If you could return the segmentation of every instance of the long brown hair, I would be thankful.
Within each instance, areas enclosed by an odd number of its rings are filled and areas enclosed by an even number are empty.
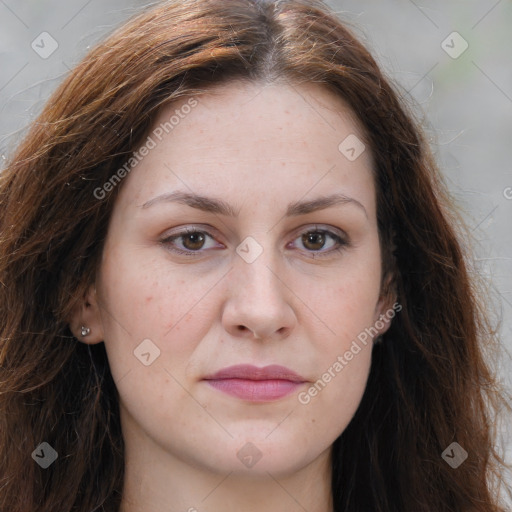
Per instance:
[[[209,86],[231,80],[322,84],[347,101],[359,119],[375,161],[379,233],[382,247],[384,276],[392,276],[390,287],[403,308],[373,352],[371,370],[364,397],[351,423],[334,444],[332,490],[336,512],[503,512],[496,493],[506,467],[496,448],[495,414],[510,407],[485,355],[497,349],[497,337],[490,327],[484,299],[471,272],[467,241],[416,118],[368,52],[324,2],[314,0],[173,0],[147,8],[93,49],[59,86],[0,175],[0,508],[1,512],[117,511],[123,490],[124,454],[117,395],[103,344],[91,346],[75,341],[67,321],[94,279],[100,260],[110,214],[122,182],[98,200],[98,192],[141,144],[161,106],[182,97],[197,97]],[[45,441],[59,453],[57,461],[44,470],[31,459],[32,451]],[[468,458],[455,470],[440,455],[454,441],[467,451]]]

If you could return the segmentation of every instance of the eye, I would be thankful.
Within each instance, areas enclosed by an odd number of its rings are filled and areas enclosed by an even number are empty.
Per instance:
[[[334,251],[334,253],[342,251],[345,247],[349,245],[348,240],[339,235],[331,230],[314,228],[314,230],[308,230],[295,240],[300,240],[300,242],[307,252],[312,252],[316,258],[317,252],[321,257],[331,255]],[[327,250],[321,250],[326,248],[327,245]]]
[[[187,228],[187,229],[172,235],[166,237],[160,242],[171,252],[182,255],[195,257],[200,255],[204,252],[203,250],[220,248],[214,244],[214,237],[209,232],[195,228]],[[348,239],[333,231],[326,229],[320,229],[315,226],[315,229],[311,229],[302,233],[295,241],[299,240],[303,248],[307,252],[312,253],[314,258],[319,257],[325,257],[341,251],[349,245]],[[212,241],[208,245],[208,238]]]
[[[213,248],[211,247],[205,247],[205,243],[209,237],[212,241],[214,237],[207,232],[192,228],[188,228],[180,233],[167,237],[160,242],[167,246],[169,250],[176,253],[194,256],[198,255],[201,249]],[[175,242],[181,239],[181,244],[183,248],[175,247]]]

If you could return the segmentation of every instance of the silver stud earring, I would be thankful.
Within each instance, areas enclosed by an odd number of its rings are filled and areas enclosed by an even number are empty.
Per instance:
[[[90,328],[83,326],[81,328],[81,335],[84,337],[90,334],[91,330]]]

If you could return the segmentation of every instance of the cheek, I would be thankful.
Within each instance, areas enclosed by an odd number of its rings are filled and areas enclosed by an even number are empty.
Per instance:
[[[169,423],[173,417],[177,427],[188,429],[187,421],[192,414],[185,414],[177,423],[175,418],[176,404],[188,403],[190,397],[180,383],[186,382],[185,370],[188,362],[211,324],[210,311],[203,307],[200,300],[206,293],[205,284],[194,280],[187,284],[182,272],[166,270],[158,260],[143,260],[139,251],[119,253],[112,249],[103,262],[100,285],[98,289],[101,299],[105,346],[111,371],[123,405],[137,421],[150,430],[154,427],[153,420],[157,417]]]
[[[378,297],[379,287],[374,285],[371,279],[365,280],[360,278],[353,277],[339,280],[337,288],[333,286],[322,298],[321,305],[317,310],[321,312],[323,328],[315,330],[311,330],[310,339],[314,340],[315,348],[313,357],[317,371],[314,382],[297,396],[298,401],[304,409],[305,424],[308,432],[321,432],[325,439],[333,440],[344,431],[358,408],[364,392],[370,370],[373,341],[368,333],[373,325],[375,307]]]
[[[346,429],[355,414],[359,406],[365,390],[371,362],[371,346],[362,346],[359,352],[348,362],[341,353],[340,360],[335,359],[325,368],[323,373],[319,375],[317,381],[312,384],[298,395],[298,401],[303,409],[303,414],[306,437],[314,435],[325,440],[325,449]]]
[[[213,311],[205,308],[202,299],[213,285],[208,278],[187,280],[183,278],[184,273],[161,262],[163,258],[143,259],[143,251],[117,251],[113,248],[103,262],[101,277],[101,284],[98,288],[102,306],[102,317],[106,347],[113,372],[125,372],[136,364],[141,364],[136,360],[137,352],[151,353],[151,359],[157,355],[160,364],[170,368],[182,366],[208,330],[213,320]]]
[[[315,343],[314,357],[317,381],[297,397],[299,402],[310,409],[309,416],[313,422],[322,423],[321,418],[327,415],[329,419],[324,426],[345,426],[356,411],[365,389],[370,369],[376,313],[376,307],[380,292],[380,264],[378,251],[368,253],[363,257],[346,259],[340,270],[329,280],[324,280],[322,290],[314,294],[310,294],[306,305],[316,318],[308,323],[309,339]]]
[[[352,258],[346,258],[337,270],[332,272],[328,279],[324,277],[315,283],[302,281],[302,285],[297,295],[308,298],[304,302],[307,310],[311,311],[310,317],[315,320],[308,321],[311,330],[310,335],[312,340],[316,340],[323,345],[322,353],[332,360],[333,355],[341,353],[348,349],[352,341],[359,335],[374,325],[377,318],[376,311],[380,293],[380,262],[378,258],[378,251],[362,257],[358,254]],[[324,359],[324,364],[329,361]]]

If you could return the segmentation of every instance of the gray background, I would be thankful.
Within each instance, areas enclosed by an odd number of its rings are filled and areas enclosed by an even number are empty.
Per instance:
[[[331,0],[327,1],[351,27],[373,53],[389,77],[398,82],[406,99],[415,102],[415,110],[422,118],[438,161],[451,191],[477,241],[475,269],[487,276],[494,290],[496,318],[502,318],[501,331],[504,349],[512,352],[512,201],[512,2],[508,0]],[[7,155],[21,138],[27,126],[39,112],[52,91],[90,48],[147,2],[132,0],[22,0],[0,0],[0,169]],[[30,45],[47,31],[59,46],[50,57],[43,59]],[[512,389],[512,362],[503,356],[500,360],[500,373],[507,388]],[[512,460],[512,445],[508,431],[508,460]],[[463,39],[451,36],[455,30]]]

